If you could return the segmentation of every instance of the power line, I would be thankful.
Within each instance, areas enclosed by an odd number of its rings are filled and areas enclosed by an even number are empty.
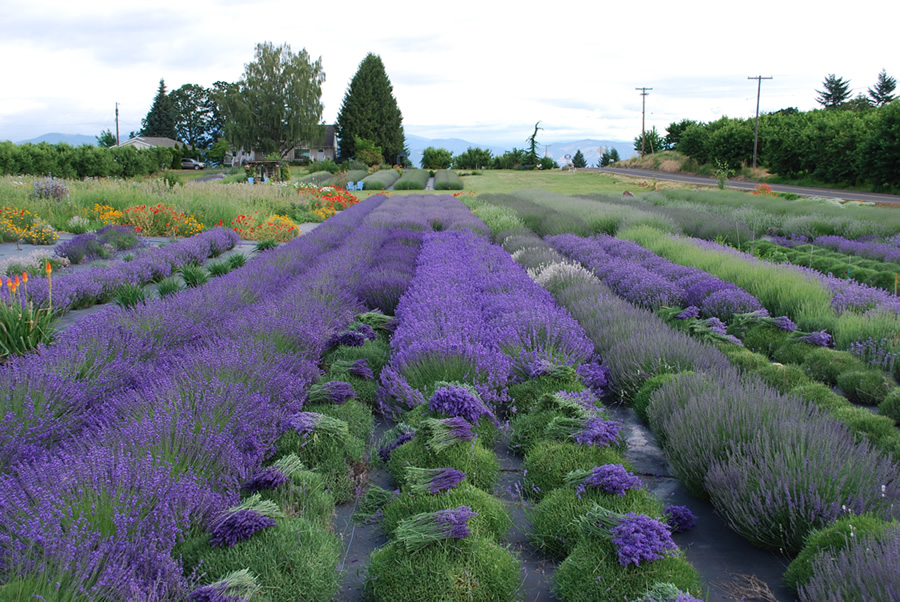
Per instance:
[[[645,134],[645,118],[646,98],[649,94],[649,92],[653,88],[642,87],[640,88],[635,88],[635,90],[640,90],[642,98],[642,134],[641,138],[642,140],[641,157],[643,157],[645,153],[645,143],[646,139]]]
[[[761,83],[763,79],[773,79],[773,76],[764,77],[760,75],[756,76],[749,76],[748,79],[754,79],[758,81],[758,88],[756,112],[754,143],[753,156],[753,169],[756,169],[757,165],[757,152],[758,140],[759,118],[759,110],[761,90]]]

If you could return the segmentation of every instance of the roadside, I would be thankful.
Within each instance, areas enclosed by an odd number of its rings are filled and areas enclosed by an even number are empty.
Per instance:
[[[776,184],[767,184],[775,192],[798,194],[804,196],[814,196],[840,199],[850,201],[870,202],[891,206],[900,206],[900,196],[885,194],[856,192],[846,190]],[[675,173],[652,169],[622,168],[594,168],[593,171],[632,178],[649,178],[658,180],[671,181],[713,187],[717,186],[716,178],[682,173]],[[726,187],[739,190],[753,190],[765,182],[731,179],[726,182]]]

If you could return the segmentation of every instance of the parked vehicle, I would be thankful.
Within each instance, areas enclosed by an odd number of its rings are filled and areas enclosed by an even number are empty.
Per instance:
[[[206,164],[198,160],[193,158],[181,158],[181,169],[191,169],[198,170],[206,168]]]

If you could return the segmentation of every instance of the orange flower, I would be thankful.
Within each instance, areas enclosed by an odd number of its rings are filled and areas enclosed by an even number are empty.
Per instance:
[[[9,283],[10,287],[10,291],[12,295],[13,294],[16,292],[16,285],[15,283],[10,281]]]
[[[20,277],[21,276],[17,275],[15,281],[16,286],[20,286],[21,282]]]
[[[46,263],[46,272],[48,276],[52,273],[52,267],[49,261],[47,262]]]
[[[11,290],[13,287],[13,281],[10,279],[12,278],[7,278],[7,285]]]
[[[28,279],[28,275],[27,272],[23,272],[22,277],[24,283],[27,284]]]

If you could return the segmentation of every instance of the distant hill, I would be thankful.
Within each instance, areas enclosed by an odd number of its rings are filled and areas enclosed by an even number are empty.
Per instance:
[[[49,133],[29,140],[18,141],[17,144],[38,144],[44,142],[51,144],[65,143],[72,146],[91,145],[97,145],[96,136],[91,136],[74,134]]]
[[[579,148],[590,166],[595,168],[604,149],[615,148],[619,153],[621,159],[630,159],[634,153],[632,142],[586,139],[575,141],[545,142],[541,140],[541,147],[549,146],[548,155],[554,158],[557,163],[564,163],[566,153],[573,157]],[[454,155],[464,152],[470,147],[489,149],[495,157],[507,151],[512,150],[512,146],[503,146],[479,144],[456,138],[442,139],[433,139],[407,134],[406,140],[410,153],[410,161],[415,167],[419,167],[424,150],[429,147],[442,148],[448,150]],[[519,145],[520,149],[525,145]]]

